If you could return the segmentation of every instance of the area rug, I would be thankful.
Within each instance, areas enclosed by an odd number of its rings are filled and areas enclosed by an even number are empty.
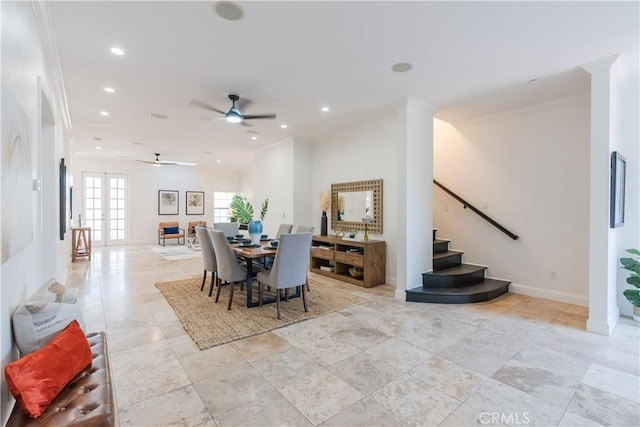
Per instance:
[[[186,246],[181,245],[167,246],[161,246],[157,245],[150,248],[156,253],[161,256],[166,260],[171,261],[188,259],[201,257],[201,251],[196,251]]]
[[[301,298],[294,298],[281,302],[281,319],[277,320],[275,303],[252,308],[246,308],[246,290],[240,291],[238,283],[235,288],[232,309],[227,311],[229,292],[228,286],[223,286],[219,302],[215,303],[215,289],[212,297],[208,297],[209,280],[207,280],[204,291],[200,291],[201,277],[168,282],[156,283],[155,285],[165,297],[181,322],[185,330],[200,349],[204,349],[268,331],[345,308],[364,303],[365,299],[325,285],[310,278],[311,291],[307,293],[308,312],[304,312]],[[257,297],[257,287],[254,283],[254,301]]]

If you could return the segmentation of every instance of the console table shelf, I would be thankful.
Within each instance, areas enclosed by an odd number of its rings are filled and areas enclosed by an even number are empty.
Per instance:
[[[371,287],[385,283],[386,253],[386,241],[372,240],[365,241],[355,240],[349,240],[328,236],[313,236],[310,258],[310,271],[322,275],[364,287]],[[350,274],[349,269],[356,269],[362,272],[362,276],[354,277]]]

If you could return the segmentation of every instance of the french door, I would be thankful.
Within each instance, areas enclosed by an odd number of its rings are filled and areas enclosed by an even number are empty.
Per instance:
[[[122,245],[127,243],[127,217],[126,213],[127,187],[127,175],[102,173],[91,173],[83,172],[83,226],[92,228],[92,245],[97,246],[105,246]]]

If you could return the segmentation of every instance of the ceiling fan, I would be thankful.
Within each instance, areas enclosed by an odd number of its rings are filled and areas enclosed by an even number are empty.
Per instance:
[[[191,166],[195,166],[196,164],[197,163],[185,162],[170,161],[160,160],[159,157],[160,153],[154,153],[156,157],[155,160],[151,161],[141,160],[135,160],[137,161],[145,163],[151,164],[155,167],[159,167],[165,165],[176,165]]]
[[[276,113],[268,114],[255,114],[253,115],[243,114],[243,110],[247,108],[254,102],[246,98],[240,99],[239,95],[235,94],[229,94],[228,97],[232,102],[231,108],[226,112],[213,107],[201,101],[195,100],[191,101],[190,104],[197,107],[216,112],[223,115],[225,120],[231,123],[239,123],[243,125],[248,126],[245,120],[260,119],[272,119],[276,118]]]

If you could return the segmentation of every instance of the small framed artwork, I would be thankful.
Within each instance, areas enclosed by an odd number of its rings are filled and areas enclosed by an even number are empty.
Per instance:
[[[204,192],[194,191],[186,191],[186,215],[204,215]]]
[[[626,164],[626,159],[616,151],[613,151],[611,158],[611,178],[610,201],[610,228],[614,228],[623,226],[625,217],[624,213],[625,207],[625,186]]]
[[[158,215],[178,215],[179,211],[179,192],[171,190],[158,190]]]

